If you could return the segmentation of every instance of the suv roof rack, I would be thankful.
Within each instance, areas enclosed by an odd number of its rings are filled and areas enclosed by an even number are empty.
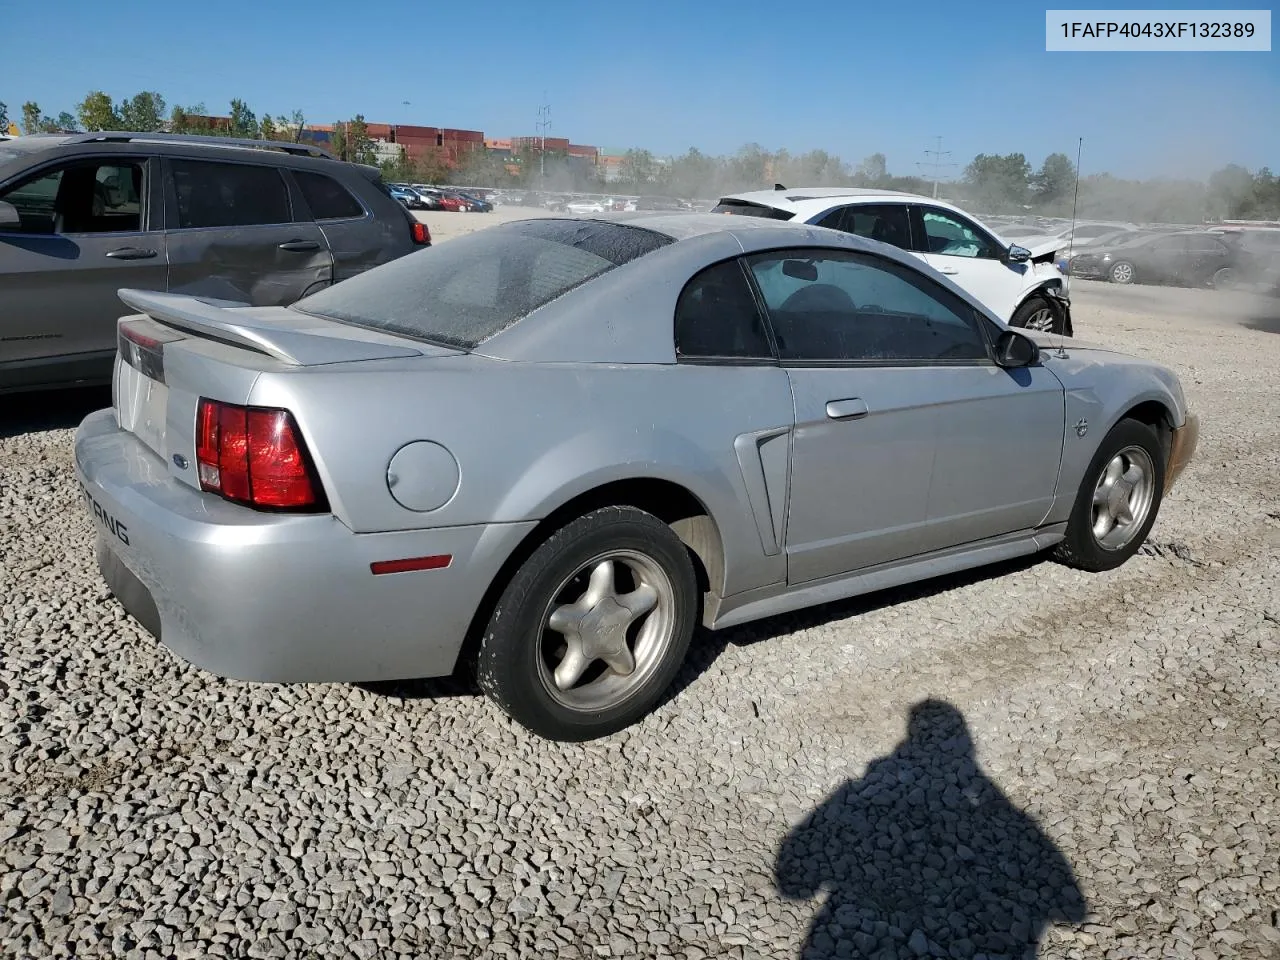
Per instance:
[[[110,131],[98,131],[73,135],[67,142],[79,143],[96,142],[185,143],[227,148],[277,150],[293,155],[304,155],[337,160],[331,153],[315,145],[283,141],[265,140],[204,135]]]

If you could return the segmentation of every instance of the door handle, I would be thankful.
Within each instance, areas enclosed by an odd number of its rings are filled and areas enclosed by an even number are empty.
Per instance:
[[[278,249],[294,252],[302,252],[318,250],[321,246],[317,241],[293,240],[278,245]]]
[[[157,253],[155,250],[132,247],[113,249],[104,255],[109,258],[124,260],[133,260],[148,259],[156,257]]]
[[[938,272],[948,275],[956,275],[960,272],[957,268],[947,267],[940,267]]]
[[[861,419],[869,414],[868,405],[860,398],[848,398],[837,400],[828,401],[825,408],[827,417],[834,420]]]

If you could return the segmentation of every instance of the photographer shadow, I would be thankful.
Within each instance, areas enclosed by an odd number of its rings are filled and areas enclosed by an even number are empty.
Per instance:
[[[953,706],[940,700],[925,700],[912,707],[906,737],[891,754],[873,761],[861,779],[847,782],[786,836],[776,859],[775,880],[784,897],[804,900],[824,890],[828,897],[812,924],[800,955],[804,957],[942,957],[969,960],[976,957],[1034,959],[1044,930],[1052,923],[1082,923],[1087,907],[1069,862],[1029,815],[1019,810],[980,769],[964,716]]]

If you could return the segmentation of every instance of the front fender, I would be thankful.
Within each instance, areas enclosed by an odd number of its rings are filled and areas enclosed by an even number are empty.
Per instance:
[[[1156,403],[1163,409],[1171,427],[1181,427],[1186,421],[1188,410],[1176,374],[1158,365],[1106,351],[1068,345],[1065,358],[1046,351],[1046,362],[1065,385],[1065,434],[1062,463],[1056,501],[1045,522],[1065,521],[1069,515],[1084,475],[1100,444],[1111,429],[1132,410],[1144,404]]]

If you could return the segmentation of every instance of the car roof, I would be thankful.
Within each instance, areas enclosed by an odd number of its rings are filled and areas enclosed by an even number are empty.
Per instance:
[[[911,254],[896,247],[840,231],[804,223],[706,213],[643,211],[609,216],[535,217],[493,226],[472,236],[499,236],[501,231],[530,220],[556,220],[582,224],[585,229],[626,226],[659,233],[676,241],[594,277],[482,343],[474,352],[497,360],[535,362],[612,362],[673,363],[673,344],[669,322],[681,291],[691,275],[718,263],[759,252],[791,248],[822,248],[868,253],[920,272],[929,268]],[[1000,325],[994,315],[948,277],[934,274],[934,280]],[[620,317],[667,318],[666,322],[619,322]]]
[[[904,203],[925,203],[970,217],[974,216],[946,201],[902,191],[867,188],[817,187],[801,187],[780,189],[751,191],[721,196],[720,202],[738,201],[765,206],[793,213],[800,220],[842,204],[891,200]]]
[[[255,154],[260,158],[269,157],[271,163],[313,169],[336,168],[361,169],[367,176],[381,171],[377,167],[341,161],[323,149],[309,143],[242,139],[230,137],[119,131],[102,131],[76,134],[31,134],[5,141],[2,149],[8,156],[7,163],[24,163],[44,152],[75,148],[91,153],[104,152],[153,153],[210,159],[234,157],[237,153],[242,160]],[[17,150],[27,156],[15,156]]]
[[[781,221],[742,217],[730,217],[723,214],[697,213],[678,211],[635,211],[618,213],[597,222],[622,223],[655,231],[678,241],[715,233],[723,233],[736,235],[740,232],[773,228],[794,229]]]

